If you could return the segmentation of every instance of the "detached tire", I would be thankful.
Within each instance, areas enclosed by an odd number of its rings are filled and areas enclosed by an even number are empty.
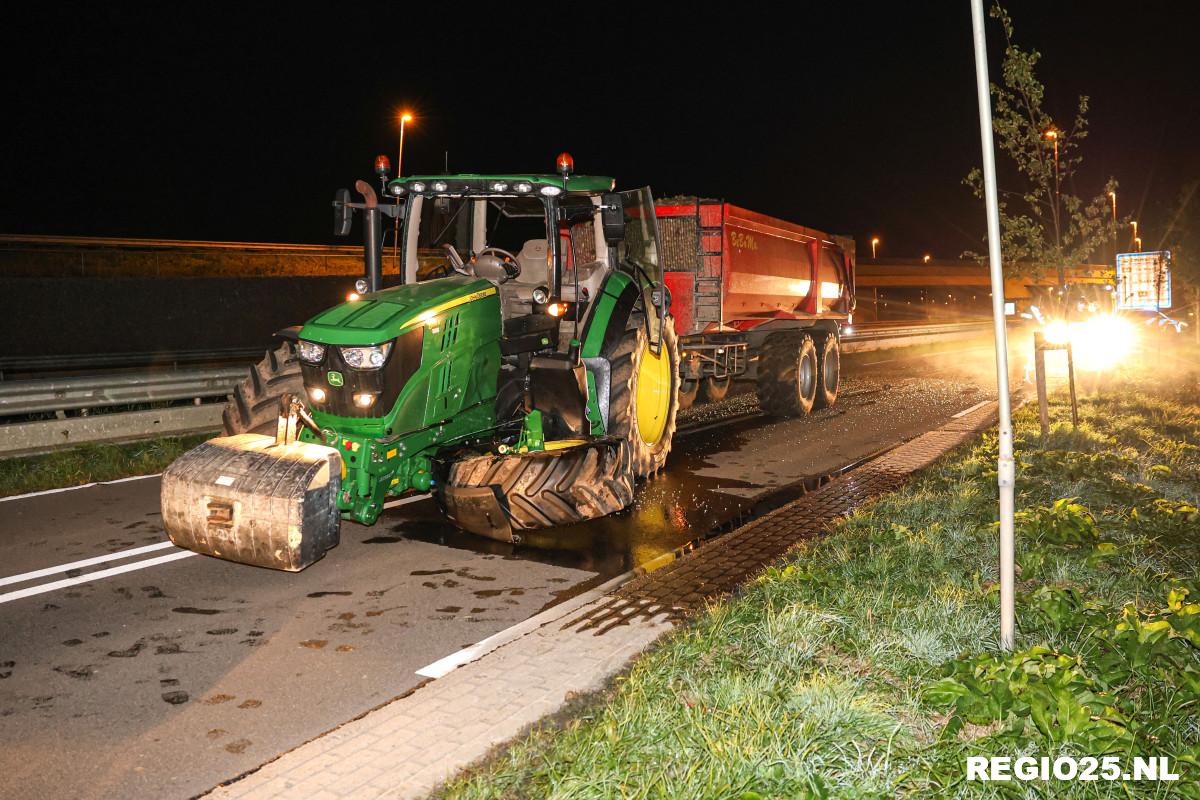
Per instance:
[[[831,332],[817,341],[818,375],[818,385],[813,409],[819,409],[833,406],[836,401],[840,383],[840,343],[838,337]]]
[[[629,449],[624,441],[610,438],[580,444],[562,449],[523,454],[487,455],[468,457],[451,465],[440,493],[442,504],[448,516],[464,529],[483,536],[519,543],[521,539],[519,532],[572,524],[613,514],[629,506],[634,498],[634,479],[630,468]],[[506,538],[496,524],[489,526],[459,507],[453,492],[454,488],[469,489],[488,488],[495,493],[511,530]]]
[[[760,408],[768,414],[781,417],[803,416],[811,412],[815,404],[819,385],[817,350],[812,337],[804,331],[782,331],[770,335],[764,343],[758,369],[757,392]]]
[[[275,434],[282,394],[291,393],[303,398],[304,390],[300,364],[291,342],[284,342],[277,348],[268,351],[260,362],[250,368],[248,376],[236,385],[223,412],[223,425],[225,435],[244,433]]]
[[[633,473],[636,478],[648,477],[662,468],[671,449],[679,406],[680,375],[679,370],[680,355],[673,320],[669,315],[663,320],[661,349],[657,356],[650,351],[643,316],[638,312],[631,316],[626,330],[609,357],[611,367],[609,433],[628,442]]]

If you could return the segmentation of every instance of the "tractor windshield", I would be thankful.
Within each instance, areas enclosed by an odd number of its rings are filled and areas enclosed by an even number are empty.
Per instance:
[[[451,246],[465,261],[489,248],[497,248],[511,254],[523,264],[534,262],[544,270],[547,230],[545,205],[539,197],[425,197],[417,195],[411,198],[407,221],[406,273],[409,281],[422,281],[452,274],[446,247]]]

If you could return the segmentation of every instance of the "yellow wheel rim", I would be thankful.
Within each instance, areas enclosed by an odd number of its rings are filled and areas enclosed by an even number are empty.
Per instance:
[[[636,411],[640,436],[645,443],[653,445],[661,439],[667,422],[672,390],[671,363],[665,342],[656,356],[647,346],[643,351],[637,376]]]

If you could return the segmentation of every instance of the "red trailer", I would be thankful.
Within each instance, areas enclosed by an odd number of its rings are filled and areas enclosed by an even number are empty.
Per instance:
[[[733,379],[757,379],[760,404],[770,413],[800,415],[835,402],[840,374],[840,326],[850,320],[854,305],[854,244],[851,238],[835,236],[718,201],[686,197],[657,201],[660,254],[682,352],[680,405],[685,408],[700,394],[712,401],[724,397]]]

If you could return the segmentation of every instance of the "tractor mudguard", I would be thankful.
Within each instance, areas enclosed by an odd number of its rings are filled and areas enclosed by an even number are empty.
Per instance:
[[[277,445],[275,437],[253,434],[241,434],[207,441],[175,460],[162,475],[161,502],[164,526],[173,544],[196,552],[246,564],[295,572],[308,567],[340,542],[340,518],[336,502],[341,483],[342,460],[336,449],[298,441]]]

